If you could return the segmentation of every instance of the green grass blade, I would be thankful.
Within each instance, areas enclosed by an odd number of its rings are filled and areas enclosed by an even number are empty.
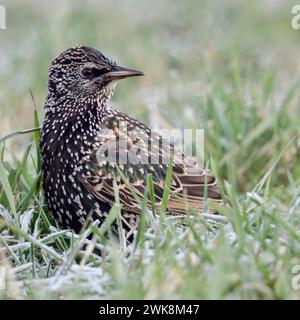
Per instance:
[[[18,224],[18,217],[16,209],[15,202],[13,194],[13,192],[9,183],[7,175],[3,165],[2,161],[0,161],[0,181],[1,183],[7,198],[9,203],[10,208],[14,217],[16,223]]]
[[[172,183],[173,165],[173,158],[171,158],[170,161],[167,171],[166,176],[165,182],[163,195],[160,213],[161,215],[162,220],[165,221],[166,213],[167,210],[170,193],[171,183]]]

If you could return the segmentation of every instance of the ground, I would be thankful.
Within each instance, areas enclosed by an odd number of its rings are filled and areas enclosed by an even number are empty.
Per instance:
[[[12,0],[3,3],[7,10],[7,30],[0,30],[0,113],[0,272],[5,279],[4,290],[0,290],[1,298],[62,299],[70,298],[89,299],[94,298],[137,299],[165,298],[240,299],[299,299],[300,231],[300,168],[299,41],[300,31],[292,28],[292,1],[179,1],[73,1],[58,2],[24,1],[22,5]],[[19,131],[39,126],[43,118],[43,105],[47,90],[47,66],[58,53],[75,44],[85,44],[99,49],[122,65],[143,71],[147,77],[125,80],[119,83],[112,105],[155,128],[203,128],[205,133],[205,163],[217,176],[227,206],[219,209],[219,217],[196,213],[184,219],[165,218],[164,212],[153,213],[144,209],[142,215],[148,222],[149,228],[140,223],[137,239],[132,245],[125,244],[121,233],[120,240],[102,238],[108,223],[99,230],[93,226],[79,235],[62,229],[55,223],[45,207],[40,181],[39,131],[23,133]],[[119,216],[119,207],[117,202],[110,214],[111,218]],[[95,244],[101,251],[101,255],[90,252]],[[94,234],[93,241],[86,240],[89,232]]]

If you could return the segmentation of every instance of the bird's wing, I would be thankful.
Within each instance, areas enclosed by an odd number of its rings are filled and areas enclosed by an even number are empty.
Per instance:
[[[81,177],[82,182],[93,195],[100,200],[113,204],[115,200],[115,194],[113,183],[115,179],[119,189],[119,197],[123,210],[138,214],[140,210],[140,200],[144,197],[147,186],[146,175],[151,174],[153,178],[156,205],[159,206],[162,200],[167,172],[171,156],[173,166],[168,211],[173,214],[185,214],[190,208],[202,211],[207,210],[214,212],[213,208],[205,207],[207,199],[218,203],[222,203],[216,184],[215,178],[194,160],[183,157],[182,153],[175,149],[160,136],[139,122],[119,112],[113,110],[103,121],[96,146],[93,152],[81,161],[88,168],[87,174]]]

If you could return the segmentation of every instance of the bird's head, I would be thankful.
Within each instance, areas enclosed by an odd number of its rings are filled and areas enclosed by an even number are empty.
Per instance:
[[[58,97],[63,96],[98,98],[102,96],[104,100],[109,100],[109,99],[113,93],[116,81],[124,78],[143,75],[142,72],[118,66],[117,64],[95,49],[84,46],[76,46],[63,52],[51,62],[49,69],[49,82],[48,84],[49,92],[57,95]]]

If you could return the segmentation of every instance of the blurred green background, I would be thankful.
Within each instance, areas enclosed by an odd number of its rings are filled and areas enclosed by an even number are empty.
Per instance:
[[[206,154],[224,162],[230,159],[234,165],[239,186],[243,189],[249,188],[266,170],[270,160],[274,160],[280,149],[298,132],[296,119],[299,114],[298,94],[288,95],[299,78],[300,68],[300,31],[293,30],[291,25],[293,1],[268,0],[247,2],[242,0],[212,1],[147,1],[143,0],[117,1],[0,1],[7,9],[7,30],[0,30],[0,105],[1,111],[0,136],[16,130],[32,127],[33,103],[28,89],[33,92],[42,120],[44,100],[47,92],[47,70],[49,62],[63,50],[76,44],[85,44],[96,48],[108,55],[122,65],[142,70],[147,77],[120,82],[113,103],[120,109],[153,127],[206,128]],[[298,155],[296,145],[287,154],[279,171],[283,176],[278,179],[284,183],[287,170],[296,171],[297,177],[300,170],[295,168]],[[23,137],[9,141],[8,147],[17,154],[31,137]],[[278,115],[279,129],[274,131],[274,114]],[[242,143],[249,135],[253,138],[246,146]],[[283,106],[288,97],[288,106]]]
[[[13,272],[22,283],[22,294],[14,293],[12,297],[47,298],[154,298],[299,299],[299,291],[292,287],[293,267],[299,265],[300,249],[300,137],[300,31],[291,27],[293,1],[283,0],[244,1],[240,0],[186,1],[147,1],[143,0],[105,1],[1,1],[7,11],[7,30],[0,30],[0,202],[0,238],[8,250],[1,249],[8,256]],[[108,244],[108,263],[100,257],[90,257],[77,267],[77,242],[69,244],[66,231],[56,232],[55,223],[49,223],[39,183],[39,163],[35,147],[38,137],[32,142],[32,134],[20,135],[5,141],[5,151],[1,138],[10,132],[33,127],[34,107],[30,92],[34,95],[40,119],[43,120],[43,107],[47,91],[47,69],[51,60],[62,51],[76,44],[84,44],[98,49],[122,65],[143,71],[147,76],[119,82],[112,104],[118,108],[154,128],[205,128],[205,160],[218,179],[218,185],[228,198],[231,205],[220,208],[221,215],[210,221],[204,221],[201,215],[180,232],[174,228],[171,218],[167,224],[157,223],[153,229],[155,237],[147,232],[147,245],[135,251],[122,245]],[[9,225],[12,230],[1,230],[2,225]],[[217,221],[230,221],[225,226]]]

